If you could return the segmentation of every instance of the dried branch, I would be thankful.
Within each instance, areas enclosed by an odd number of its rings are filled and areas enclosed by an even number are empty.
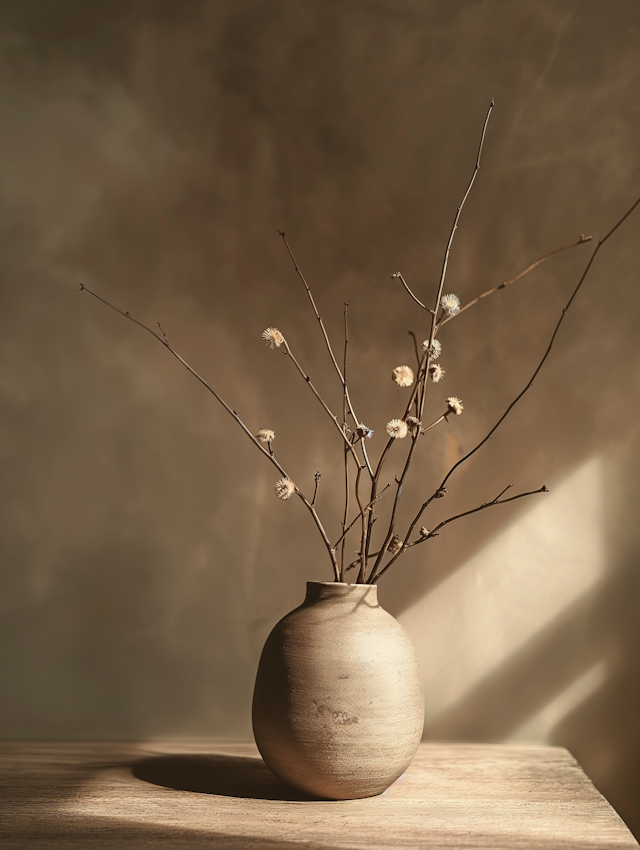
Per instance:
[[[414,345],[414,349],[417,363],[419,370],[421,363],[421,357],[419,351],[416,334],[412,331],[408,331],[408,334],[412,337]]]
[[[343,369],[343,427],[346,437],[347,427],[346,419],[347,415],[347,355],[348,347],[348,303],[344,302],[344,346]],[[349,456],[347,447],[345,445],[344,451],[345,504],[342,525],[344,531],[348,517],[350,490],[348,457]],[[340,573],[340,581],[344,582],[344,575],[345,567],[344,563],[346,540],[346,532],[342,535],[341,544]]]
[[[355,485],[355,495],[361,517],[361,542],[360,546],[361,558],[361,563],[357,583],[364,583],[365,579],[366,562],[365,555],[366,549],[368,528],[365,510],[362,504],[359,489],[361,474],[363,466],[358,466],[358,470]]]
[[[360,463],[354,447],[344,431],[337,418],[332,412],[315,387],[310,378],[303,369],[295,357],[284,335],[282,345],[283,343],[286,353],[290,358],[305,381],[341,435],[345,445],[352,455],[359,467]]]
[[[447,421],[451,411],[449,408],[446,412],[436,419],[436,420],[426,427],[420,429],[420,433],[423,434],[427,432],[439,424],[443,421]]]
[[[581,235],[580,239],[577,241],[559,248],[541,257],[513,278],[487,291],[473,299],[462,307],[456,314],[442,318],[438,324],[439,328],[451,320],[461,315],[464,311],[473,306],[481,300],[497,292],[510,286],[522,278],[546,260],[559,253],[586,243],[592,240],[592,236]]]
[[[505,504],[519,499],[524,497],[550,491],[545,485],[538,489],[533,491],[524,492],[506,499],[501,499],[501,496],[513,485],[508,485],[500,494],[490,501],[470,510],[461,513],[442,521],[426,535],[410,543],[404,543],[399,550],[379,573],[377,576],[373,576],[369,583],[373,583],[377,582],[405,550],[425,542],[430,539],[438,535],[439,530],[446,525],[452,522],[475,513],[497,505]]]
[[[362,540],[363,552],[366,541],[367,529],[366,518],[359,491],[360,487],[361,474],[362,468],[368,468],[367,465],[362,467],[353,444],[346,434],[344,429],[338,422],[337,418],[331,411],[293,354],[289,345],[284,335],[281,340],[286,352],[307,384],[337,428],[343,439],[345,446],[352,455],[357,465],[358,471],[355,484],[355,495],[360,511],[363,525],[362,536]],[[361,439],[362,450],[366,461],[366,455],[364,447],[364,440]]]
[[[414,301],[421,307],[432,315],[434,311],[429,308],[418,299],[412,291],[406,282],[401,272],[396,272],[389,277],[392,279],[399,279],[403,285],[405,289]]]
[[[161,327],[162,337],[143,323],[116,307],[80,282],[80,292],[85,291],[117,313],[128,319],[149,333],[165,347],[215,398],[240,427],[245,434],[261,453],[273,464],[283,477],[292,480],[283,467],[276,459],[272,452],[265,449],[242,421],[239,416],[193,368],[170,346]],[[320,533],[331,560],[335,578],[339,581],[339,575],[336,557],[321,521],[312,503],[308,501],[300,489],[296,485],[295,492],[310,512]]]
[[[360,516],[356,516],[349,526],[344,529],[343,533],[338,540],[334,545],[333,548],[336,549],[344,539],[348,533],[353,527],[356,523],[361,517]],[[383,494],[391,485],[390,481],[376,496],[374,500],[367,505],[364,509],[366,513],[371,509],[373,505],[376,500],[381,498]]]
[[[278,234],[280,235],[292,261],[296,272],[303,283],[322,332],[328,352],[334,367],[343,385],[343,391],[346,397],[348,408],[356,426],[360,424],[352,405],[345,376],[340,369],[335,356],[327,333],[322,319],[318,310],[310,288],[298,264],[286,238],[284,231],[277,230]],[[365,447],[363,443],[362,449],[367,467],[371,476],[373,476],[372,468],[367,455]]]
[[[314,480],[315,484],[314,493],[311,503],[312,506],[315,505],[316,498],[318,490],[319,482],[322,476],[319,469],[318,467],[314,476]],[[331,547],[334,548],[336,547]]]

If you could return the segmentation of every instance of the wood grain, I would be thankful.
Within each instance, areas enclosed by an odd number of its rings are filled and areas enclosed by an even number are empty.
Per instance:
[[[155,848],[225,848],[229,850],[351,848],[563,848],[638,848],[637,844],[613,809],[595,789],[571,755],[560,747],[509,745],[422,744],[409,770],[380,797],[336,802],[314,801],[282,785],[268,771],[253,745],[173,742],[133,743],[3,743],[0,747],[0,846],[4,848]]]

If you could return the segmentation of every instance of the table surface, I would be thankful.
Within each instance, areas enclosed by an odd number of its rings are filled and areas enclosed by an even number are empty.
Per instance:
[[[381,796],[362,800],[333,802],[310,800],[280,784],[267,769],[253,745],[174,741],[137,743],[119,742],[7,742],[0,744],[0,847],[9,848],[166,848],[224,848],[228,850],[319,850],[323,848],[517,848],[638,848],[637,843],[614,810],[593,786],[573,757],[563,748],[533,745],[422,744],[409,770]]]

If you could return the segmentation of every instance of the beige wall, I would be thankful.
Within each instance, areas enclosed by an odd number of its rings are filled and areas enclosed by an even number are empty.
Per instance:
[[[275,230],[285,228],[339,347],[343,301],[350,305],[352,388],[362,418],[377,431],[370,448],[379,452],[384,423],[399,412],[401,392],[389,382],[389,370],[413,357],[408,329],[424,334],[424,316],[388,277],[399,268],[420,294],[431,299],[451,221],[469,176],[486,107],[496,97],[481,169],[454,244],[447,287],[466,301],[583,233],[601,237],[640,193],[640,8],[634,0],[611,2],[257,2],[14,2],[2,3],[0,160],[2,204],[2,520],[0,737],[250,736],[249,705],[259,650],[272,624],[302,598],[304,580],[331,578],[327,557],[302,506],[273,498],[274,474],[213,399],[150,337],[77,290],[79,279],[150,325],[160,320],[171,342],[254,427],[274,427],[279,457],[308,490],[317,466],[323,471],[318,509],[336,536],[341,493],[340,442],[286,359],[264,348],[259,335],[267,325],[279,325],[334,408],[341,398],[302,290]],[[568,746],[636,832],[640,832],[639,550],[639,213],[602,250],[537,382],[491,442],[461,470],[426,524],[491,498],[508,483],[525,490],[548,484],[551,494],[468,519],[402,559],[379,586],[382,602],[405,623],[421,653],[426,680],[428,737],[480,740],[542,739]],[[433,413],[450,393],[463,398],[465,413],[424,441],[405,503],[429,494],[448,464],[482,437],[529,377],[591,249],[580,246],[443,328],[445,380],[433,394]]]

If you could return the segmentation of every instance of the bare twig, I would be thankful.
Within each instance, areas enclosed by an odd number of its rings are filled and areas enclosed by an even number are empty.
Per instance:
[[[355,485],[355,495],[361,517],[361,543],[360,547],[361,557],[361,563],[357,583],[362,584],[365,580],[366,560],[365,555],[366,551],[367,535],[368,528],[365,510],[362,504],[359,489],[361,474],[363,467],[359,465]]]
[[[429,341],[429,349],[432,343],[436,325],[436,314],[439,307],[445,280],[449,256],[451,248],[462,210],[470,193],[480,167],[480,161],[487,127],[492,110],[494,106],[493,97],[487,112],[480,139],[475,167],[466,191],[460,204],[458,207],[445,252],[441,274],[433,311],[432,311],[432,329]]]
[[[158,320],[157,325],[161,332],[163,336],[165,344],[167,347],[169,345],[167,337],[159,321]]]
[[[360,514],[353,519],[349,526],[344,529],[343,533],[333,546],[334,549],[337,549],[338,545],[342,542],[348,533],[353,527],[360,518],[361,520]],[[376,496],[374,500],[371,502],[364,508],[365,512],[371,511],[370,510],[376,500],[381,498],[383,494],[391,485],[390,481]]]
[[[403,285],[405,289],[414,301],[421,307],[428,312],[433,314],[434,311],[429,308],[418,299],[412,291],[406,282],[401,272],[396,272],[389,277],[395,279],[399,279]]]
[[[356,426],[360,424],[360,420],[357,417],[353,408],[345,378],[338,364],[322,319],[319,313],[310,288],[299,266],[286,238],[284,231],[277,230],[278,234],[280,235],[292,261],[296,272],[303,283],[322,332],[328,352],[334,367],[343,385],[343,391],[346,397],[348,408]],[[373,476],[373,471],[367,455],[365,447],[363,443],[362,449],[366,464],[370,475]]]
[[[344,302],[344,346],[343,369],[343,426],[346,436],[347,424],[346,420],[347,414],[347,362],[348,340],[348,303]],[[343,529],[345,528],[348,516],[350,492],[349,479],[348,450],[345,444],[344,451],[345,503],[342,525]],[[344,564],[346,540],[346,531],[342,538],[340,565],[340,582],[344,581]]]
[[[161,337],[154,331],[143,323],[116,307],[80,282],[80,291],[85,291],[113,310],[142,328],[149,333],[165,347],[216,399],[237,423],[245,434],[256,447],[276,468],[286,478],[291,479],[281,464],[277,461],[272,452],[265,449],[242,421],[239,416],[193,368],[171,347],[165,337]],[[295,492],[310,512],[320,533],[331,560],[335,578],[339,580],[339,575],[336,557],[324,528],[312,503],[308,501],[300,489],[296,485]]]
[[[314,480],[315,484],[314,493],[311,503],[312,506],[315,505],[316,498],[318,490],[319,482],[322,476],[319,469],[319,467],[314,475]]]
[[[355,449],[354,445],[348,437],[344,429],[338,422],[337,418],[331,411],[293,354],[289,345],[284,335],[282,344],[283,344],[287,353],[306,383],[310,388],[325,411],[331,419],[343,438],[344,444],[352,455],[357,465],[358,472],[356,477],[355,488],[355,495],[360,511],[363,525],[362,536],[362,540],[363,552],[366,541],[367,527],[366,518],[359,491],[362,468],[367,468],[367,466],[362,466]],[[365,452],[363,439],[360,440],[364,454]]]
[[[307,384],[341,435],[345,445],[352,455],[359,467],[360,462],[355,449],[337,418],[332,412],[315,387],[310,378],[303,369],[295,357],[287,341],[283,336],[283,344],[288,355]]]
[[[412,331],[408,331],[408,334],[412,337],[414,345],[414,349],[417,363],[419,370],[421,363],[421,357],[419,351],[416,334]]]
[[[448,410],[433,422],[429,425],[424,428],[421,428],[420,431],[423,434],[427,432],[439,424],[443,421],[447,421],[448,414],[449,416],[452,411]]]
[[[499,498],[513,485],[510,485],[497,496],[494,499],[475,508],[461,513],[451,517],[441,522],[426,535],[410,543],[404,543],[400,549],[379,573],[371,579],[369,583],[376,583],[392,565],[403,552],[407,549],[425,542],[425,541],[438,535],[439,530],[446,525],[454,521],[494,506],[508,503],[524,497],[550,491],[544,485],[539,489],[522,493],[507,499]]]
[[[592,240],[592,236],[581,235],[580,239],[577,241],[559,248],[541,257],[513,278],[508,280],[476,297],[459,309],[458,313],[450,316],[446,316],[438,322],[438,327],[441,327],[448,322],[461,315],[464,311],[473,306],[481,300],[497,292],[510,286],[522,278],[546,260],[559,253],[569,249],[586,243]]]

